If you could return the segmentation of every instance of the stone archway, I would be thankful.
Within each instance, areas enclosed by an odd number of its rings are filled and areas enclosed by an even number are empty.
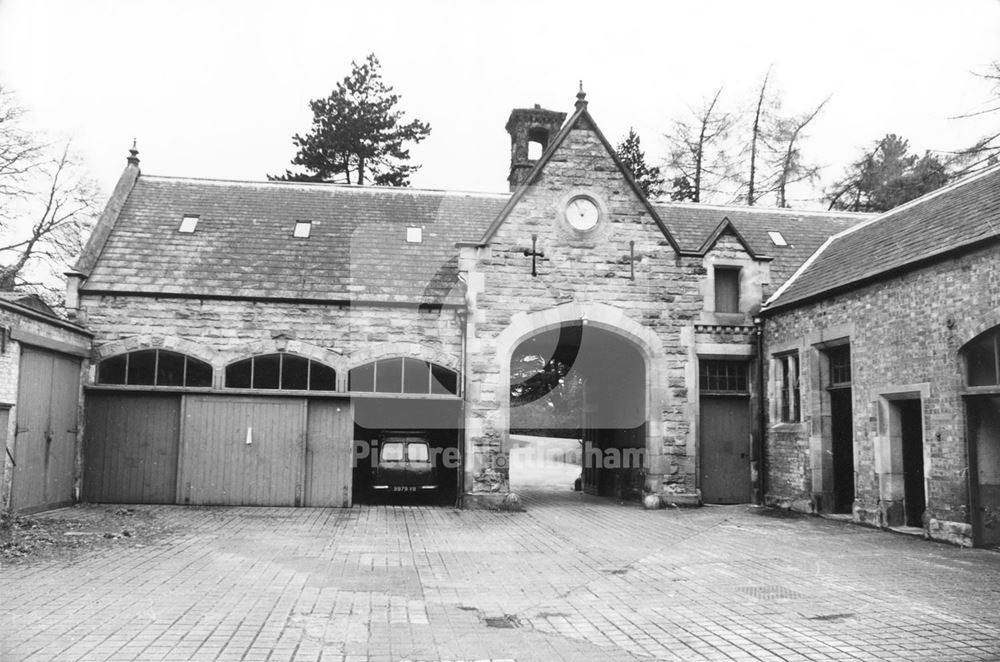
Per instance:
[[[508,326],[489,343],[493,349],[489,373],[483,373],[478,393],[471,396],[484,399],[483,395],[491,395],[496,405],[476,408],[477,402],[468,402],[466,420],[467,430],[465,492],[472,501],[497,501],[509,492],[508,474],[510,443],[510,360],[519,345],[534,336],[570,325],[578,325],[608,334],[632,347],[641,356],[644,363],[644,401],[645,419],[643,427],[646,471],[645,490],[659,491],[665,464],[662,451],[664,435],[663,413],[668,407],[668,392],[665,387],[666,358],[659,336],[651,329],[628,317],[623,310],[605,304],[572,302],[534,313],[520,313],[513,316]],[[484,356],[476,358],[479,366],[488,366]]]

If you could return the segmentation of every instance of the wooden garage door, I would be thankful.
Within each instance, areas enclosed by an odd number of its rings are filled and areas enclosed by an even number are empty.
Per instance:
[[[85,399],[85,413],[83,497],[86,501],[112,503],[175,503],[181,400],[181,395],[138,394],[122,392],[106,393],[90,392]]]
[[[11,491],[11,509],[21,512],[37,511],[72,503],[75,477],[76,441],[78,422],[78,397],[80,385],[80,359],[22,346],[20,364],[18,394],[15,415],[17,424],[14,441],[14,467]]]
[[[255,505],[286,506],[301,505],[302,501],[307,408],[306,400],[299,398],[278,398],[189,395],[185,397],[181,430],[181,457],[179,466],[178,499],[180,503],[206,505]]]
[[[308,414],[308,438],[306,460],[306,491],[304,505],[316,507],[348,507],[352,504],[353,432],[354,426],[350,399],[338,400],[310,400]]]

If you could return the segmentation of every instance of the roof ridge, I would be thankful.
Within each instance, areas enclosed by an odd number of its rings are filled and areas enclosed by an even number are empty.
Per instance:
[[[735,211],[755,213],[774,213],[786,215],[813,215],[837,217],[849,216],[872,217],[878,213],[870,212],[839,211],[829,210],[811,210],[741,205],[728,205],[673,201],[651,201],[656,206],[689,208],[696,209],[708,209],[718,211]]]
[[[583,99],[584,95],[581,89],[575,111],[563,125],[553,140],[549,143],[524,180],[511,195],[508,201],[476,244],[485,245],[490,241],[520,201],[533,185],[535,180],[544,169],[581,120],[586,121],[590,130],[594,132],[623,177],[669,244],[679,254],[684,252],[658,213],[650,200],[642,191],[631,172],[624,165],[618,156],[614,147],[607,139],[588,110],[588,105]]]
[[[764,304],[765,308],[777,302],[779,298],[833,243],[857,231],[867,228],[896,214],[901,211],[905,211],[991,175],[1000,173],[1000,164],[964,177],[884,212],[867,221],[863,222],[830,236],[768,299]]]
[[[971,175],[967,175],[936,189],[879,214],[867,221],[858,224],[833,235],[830,239],[835,239],[867,227],[877,222],[930,200],[979,180],[995,172],[1000,172],[1000,164]]]
[[[140,179],[157,180],[182,181],[220,185],[229,184],[252,186],[273,186],[290,188],[294,187],[308,189],[334,188],[347,191],[358,192],[383,192],[406,193],[452,195],[469,195],[494,197],[504,199],[510,197],[510,192],[497,192],[437,189],[409,187],[394,187],[350,184],[327,182],[305,182],[258,180],[248,180],[202,177],[159,175],[153,175],[142,173]]]

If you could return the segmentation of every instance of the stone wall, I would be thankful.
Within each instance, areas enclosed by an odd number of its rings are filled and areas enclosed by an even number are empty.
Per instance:
[[[446,308],[434,310],[359,304],[351,307],[320,304],[104,295],[97,296],[84,293],[80,303],[93,334],[97,358],[146,346],[162,346],[193,355],[220,368],[239,358],[274,351],[277,336],[285,336],[288,351],[304,354],[330,364],[346,379],[347,369],[380,357],[397,356],[417,356],[456,370],[460,368],[462,325],[456,310]]]
[[[820,495],[828,489],[829,471],[820,422],[824,384],[819,350],[827,343],[848,337],[851,346],[853,414],[856,483],[853,517],[858,522],[881,526],[892,525],[893,492],[891,464],[899,460],[889,457],[888,410],[893,398],[920,398],[923,406],[924,460],[927,506],[923,521],[929,536],[968,544],[971,532],[968,505],[968,463],[962,394],[963,374],[961,347],[975,336],[1000,322],[1000,269],[995,246],[948,259],[926,267],[817,302],[768,315],[766,323],[766,356],[795,349],[800,353],[802,423],[779,423],[774,403],[778,387],[775,364],[772,360],[769,387],[768,438],[766,447],[768,503],[806,510],[825,510]]]
[[[707,270],[705,258],[678,255],[617,166],[596,132],[583,120],[567,136],[485,247],[465,247],[460,264],[469,286],[467,450],[472,458],[466,480],[473,492],[507,492],[507,472],[510,357],[517,345],[532,335],[568,323],[585,323],[620,335],[634,343],[646,359],[647,423],[647,491],[694,495],[697,451],[692,401],[697,390],[692,362],[695,340],[693,329],[705,310],[704,285]],[[582,233],[569,225],[564,216],[565,205],[576,195],[587,195],[598,202],[604,219],[593,229]],[[532,235],[544,257],[537,260],[537,277],[531,274],[532,258],[524,253],[532,249]],[[743,250],[726,239],[720,249],[724,261]],[[734,341],[745,345],[745,336]],[[747,282],[754,287],[756,275]]]

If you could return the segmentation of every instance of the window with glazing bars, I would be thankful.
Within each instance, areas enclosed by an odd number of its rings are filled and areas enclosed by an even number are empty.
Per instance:
[[[728,393],[748,393],[748,363],[744,360],[724,360],[702,359],[700,363],[700,391],[705,392]]]
[[[799,380],[799,362],[797,353],[789,353],[776,358],[778,371],[779,387],[779,419],[783,422],[797,422],[801,421],[800,408],[801,398]]]
[[[851,360],[850,345],[846,344],[827,349],[827,356],[829,361],[830,375],[830,386],[836,387],[850,385],[852,380],[851,369]]]
[[[1000,327],[982,335],[973,340],[964,350],[967,370],[967,385],[972,386],[993,386],[1000,385]]]

